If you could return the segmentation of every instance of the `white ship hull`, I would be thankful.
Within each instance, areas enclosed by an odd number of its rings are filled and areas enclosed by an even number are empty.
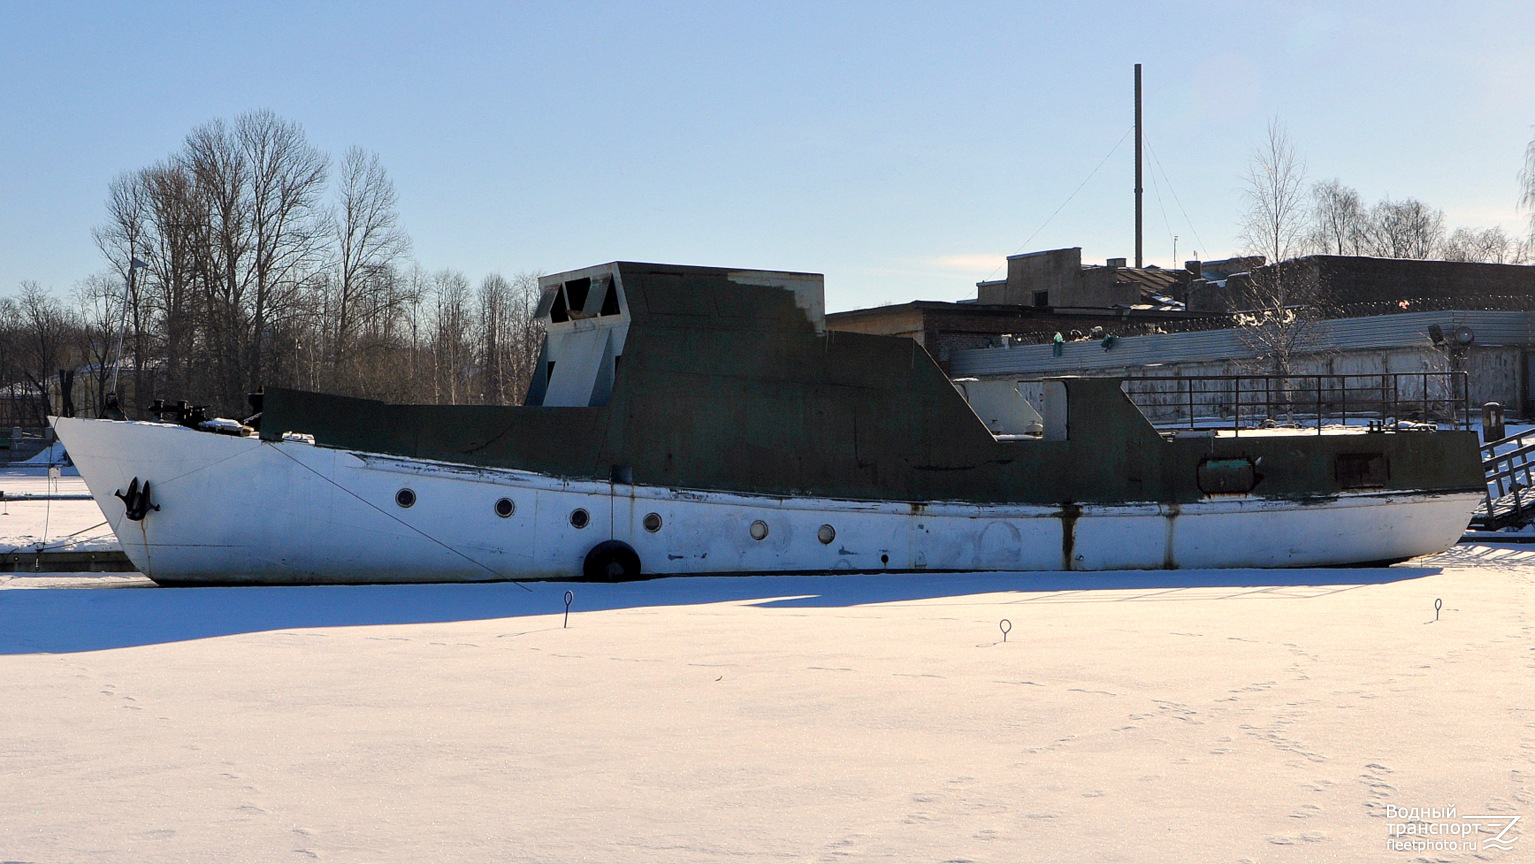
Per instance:
[[[60,418],[54,426],[133,564],[153,580],[171,583],[275,583],[465,581],[580,577],[587,552],[604,540],[622,541],[638,554],[644,575],[864,571],[1085,570],[1328,566],[1400,560],[1444,550],[1458,540],[1479,497],[1475,494],[1353,493],[1307,503],[1225,495],[1192,504],[1085,505],[1066,517],[1058,507],[937,502],[918,504],[750,495],[569,480],[523,471],[473,467],[206,433],[174,425]],[[141,520],[130,520],[118,496],[135,478],[152,483],[154,510]],[[396,502],[402,488],[415,496],[409,508]],[[500,499],[512,501],[511,515],[497,514]],[[574,527],[572,513],[587,513],[585,527]],[[657,531],[645,526],[650,513],[661,518]],[[756,521],[768,528],[761,540],[752,535]]]

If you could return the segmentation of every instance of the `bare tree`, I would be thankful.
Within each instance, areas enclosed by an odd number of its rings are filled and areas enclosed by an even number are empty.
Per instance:
[[[248,202],[251,168],[233,135],[222,120],[213,120],[194,129],[187,139],[182,157],[196,185],[194,194],[201,210],[196,251],[197,280],[204,316],[202,334],[207,365],[204,371],[212,390],[207,394],[215,401],[226,405],[238,399],[237,394],[243,389],[247,318],[245,314],[249,273],[245,266],[251,248]]]
[[[343,162],[337,214],[332,224],[336,251],[335,284],[337,295],[333,310],[335,324],[333,364],[341,366],[360,320],[394,312],[394,265],[409,250],[409,238],[398,226],[396,193],[376,154],[369,154],[356,146],[347,152]]]
[[[1269,122],[1265,138],[1251,154],[1242,192],[1245,208],[1241,222],[1242,237],[1250,253],[1264,256],[1270,263],[1286,260],[1295,254],[1303,240],[1306,224],[1306,209],[1304,191],[1306,165],[1298,156],[1282,124],[1275,118]]]
[[[541,352],[544,336],[543,325],[535,316],[542,293],[539,284],[540,272],[521,272],[513,278],[510,295],[511,343],[507,350],[510,364],[509,374],[513,397],[519,405],[525,397]]]
[[[138,174],[122,174],[109,185],[107,223],[92,232],[99,250],[108,261],[123,287],[122,296],[116,307],[118,321],[112,332],[120,339],[125,338],[124,329],[131,326],[132,339],[125,346],[133,355],[132,365],[135,399],[143,390],[147,362],[149,325],[144,300],[143,281],[136,278],[135,263],[148,256],[153,234],[153,211],[147,188]]]
[[[1372,243],[1371,253],[1381,257],[1427,259],[1439,252],[1445,233],[1443,211],[1429,206],[1415,199],[1396,201],[1386,198],[1371,209]]]
[[[203,319],[203,295],[198,289],[199,276],[206,276],[208,229],[207,210],[189,166],[173,159],[147,168],[137,174],[148,198],[153,228],[145,258],[149,266],[146,282],[147,317],[154,316],[157,341],[156,355],[163,372],[163,383],[170,393],[182,398],[204,398],[194,383],[200,376],[193,371],[201,368],[198,346]],[[147,403],[150,394],[136,391],[138,408]]]
[[[203,336],[212,362],[213,400],[230,409],[238,406],[247,390],[266,380],[271,349],[282,340],[281,329],[290,324],[314,271],[320,266],[325,239],[318,207],[325,186],[328,158],[305,141],[301,128],[264,110],[238,117],[232,129],[218,119],[192,130],[180,159],[193,181],[192,199],[197,204],[193,253],[202,302]]]
[[[1485,229],[1458,228],[1441,244],[1441,258],[1448,261],[1498,263],[1510,263],[1517,250],[1517,246],[1499,226]]]
[[[70,349],[76,327],[73,314],[35,282],[23,282],[17,304],[20,325],[23,329],[21,358],[23,375],[33,389],[36,426],[46,425],[46,417],[55,411],[54,400],[56,375],[62,370],[74,371],[74,364]]]
[[[124,362],[134,382],[124,408],[143,408],[156,396],[189,399],[223,413],[240,412],[248,389],[259,384],[288,385],[385,399],[509,403],[523,397],[543,335],[533,316],[539,294],[536,274],[520,274],[510,281],[491,273],[475,293],[465,275],[447,269],[431,276],[406,261],[409,239],[400,228],[395,191],[376,156],[354,147],[342,160],[333,210],[324,207],[329,159],[306,142],[300,127],[264,111],[198,125],[167,160],[116,179],[109,190],[107,221],[96,233],[101,250],[116,272],[94,277],[77,290],[76,326],[66,348],[101,375],[106,364],[108,320],[126,308],[132,338]],[[18,302],[0,300],[0,370],[16,368],[9,381],[22,380],[23,356],[35,358],[37,322],[50,320],[47,304],[30,294]],[[38,368],[28,391],[45,392],[54,371]],[[120,276],[137,275],[124,301]],[[148,266],[129,270],[136,257]]]
[[[1369,230],[1368,216],[1357,191],[1335,180],[1315,183],[1311,191],[1313,221],[1309,244],[1316,253],[1332,255],[1360,255],[1367,240]]]
[[[419,397],[420,386],[415,374],[414,345],[411,337],[418,325],[415,319],[423,301],[422,280],[417,277],[418,267],[404,273],[394,266],[382,270],[377,280],[377,312],[369,318],[361,340],[370,374],[364,378],[365,393],[375,398],[385,398],[397,401],[414,401]]]
[[[1243,309],[1240,332],[1261,366],[1278,375],[1289,375],[1293,356],[1302,350],[1308,322],[1314,317],[1313,302],[1304,282],[1289,278],[1289,269],[1282,264],[1295,255],[1304,241],[1308,218],[1305,202],[1305,167],[1278,118],[1269,123],[1266,136],[1251,154],[1243,191],[1245,206],[1242,222],[1242,236],[1250,253],[1266,259],[1270,266],[1260,267],[1238,280]]]
[[[1509,257],[1508,263],[1515,264],[1535,264],[1535,232],[1532,235],[1519,242],[1514,244]]]
[[[498,273],[485,276],[479,291],[480,380],[481,388],[480,399],[487,404],[509,404],[508,395],[512,362],[509,353],[513,340],[512,331],[511,284]]]
[[[418,401],[421,394],[433,389],[427,356],[429,342],[427,321],[423,313],[431,292],[431,280],[419,264],[412,264],[405,277],[402,298],[403,330],[402,341],[408,340],[407,353],[407,378],[411,401]]]
[[[469,336],[472,331],[472,315],[469,308],[470,294],[469,282],[461,272],[443,269],[432,279],[433,311],[433,329],[431,343],[433,366],[433,395],[437,402],[457,403],[461,399],[467,399],[471,391],[468,385],[472,359]]]
[[[273,342],[274,328],[281,326],[299,297],[307,277],[319,261],[326,238],[317,208],[324,191],[329,161],[327,154],[308,144],[299,125],[263,110],[238,117],[235,126],[236,138],[251,172],[248,202],[251,256],[248,265],[252,292],[246,347],[245,387],[253,389],[266,379],[266,348]]]
[[[1519,259],[1524,260],[1535,260],[1535,138],[1532,139],[1526,149],[1524,166],[1519,175],[1521,194],[1519,203],[1521,208],[1528,210],[1530,228],[1528,236],[1520,246]]]
[[[24,334],[20,312],[14,298],[0,298],[0,374],[4,389],[0,391],[0,423],[6,426],[29,425],[35,422],[31,385],[25,381],[22,362]]]
[[[106,416],[106,395],[109,389],[124,291],[115,273],[97,273],[82,281],[74,291],[77,310],[76,350],[90,376],[92,416]]]

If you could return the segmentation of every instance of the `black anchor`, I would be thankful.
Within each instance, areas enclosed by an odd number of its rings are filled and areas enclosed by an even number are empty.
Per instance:
[[[122,491],[117,491],[113,494],[124,502],[126,517],[133,521],[142,521],[151,510],[159,511],[160,507],[152,502],[151,493],[151,485],[149,481],[145,481],[140,489],[138,477],[134,477],[126,493]]]

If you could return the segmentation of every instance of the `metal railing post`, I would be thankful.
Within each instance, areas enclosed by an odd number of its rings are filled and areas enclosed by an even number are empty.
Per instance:
[[[1323,409],[1322,386],[1322,375],[1316,376],[1316,417],[1317,431],[1319,435],[1322,433],[1322,415]]]

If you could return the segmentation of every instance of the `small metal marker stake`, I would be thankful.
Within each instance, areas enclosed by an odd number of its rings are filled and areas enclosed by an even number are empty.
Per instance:
[[[1434,603],[1435,611],[1435,621],[1439,620],[1440,611],[1442,608],[1443,602],[1441,598],[1436,598]]]
[[[568,619],[570,608],[574,598],[573,591],[567,590],[564,595],[565,610],[563,628],[568,628]]]
[[[1003,643],[1007,642],[1008,633],[1009,633],[1012,626],[1010,620],[1006,619],[1002,619],[999,623],[999,629],[1001,630],[1003,637]]]

